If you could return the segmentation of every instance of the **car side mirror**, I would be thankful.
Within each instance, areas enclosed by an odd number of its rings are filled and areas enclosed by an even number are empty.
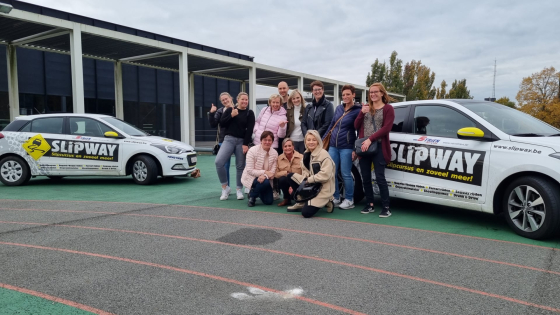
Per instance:
[[[465,127],[467,128],[462,128],[457,131],[457,135],[459,139],[468,140],[489,141],[496,141],[490,137],[485,135],[484,131],[478,128],[474,127]]]
[[[117,133],[113,131],[108,131],[104,133],[104,136],[107,138],[113,138],[120,139],[125,138],[121,136]]]

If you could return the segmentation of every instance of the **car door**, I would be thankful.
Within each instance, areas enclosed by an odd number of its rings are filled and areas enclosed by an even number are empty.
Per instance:
[[[22,153],[30,166],[32,175],[64,175],[67,170],[67,160],[65,154],[58,151],[58,143],[66,137],[64,125],[65,117],[61,116],[57,117],[48,117],[33,119],[19,131],[23,135],[22,139],[26,139],[22,144]]]
[[[412,119],[412,133],[406,136],[405,142],[392,147],[394,159],[390,168],[397,168],[403,171],[404,176],[402,184],[393,186],[401,194],[418,196],[412,199],[430,202],[430,199],[438,199],[444,204],[462,206],[466,208],[479,209],[480,205],[486,201],[485,191],[488,178],[490,151],[490,143],[477,140],[462,140],[457,137],[457,131],[462,128],[469,127],[477,127],[489,133],[485,128],[457,108],[446,105],[414,105]]]
[[[61,144],[68,155],[68,162],[74,175],[118,175],[121,168],[121,163],[120,158],[122,155],[122,140],[117,138],[108,138],[104,136],[105,132],[114,130],[100,121],[90,117],[71,116],[68,118],[69,134],[65,144]]]

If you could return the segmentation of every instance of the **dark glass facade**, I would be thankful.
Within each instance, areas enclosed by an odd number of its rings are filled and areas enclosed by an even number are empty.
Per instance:
[[[124,64],[122,66],[123,78],[124,120],[154,135],[180,140],[181,130],[179,110],[179,76],[176,72]],[[69,55],[27,49],[17,47],[17,54],[20,115],[28,115],[61,112],[74,112],[72,93],[71,64]],[[87,58],[83,58],[85,109],[85,113],[94,113],[116,115],[115,102],[114,62]],[[209,126],[207,115],[212,103],[220,107],[219,96],[221,92],[227,91],[235,98],[241,89],[241,83],[233,81],[199,76],[195,76],[194,90],[195,108],[195,141],[215,141],[215,130]],[[9,112],[6,47],[0,44],[0,131],[9,121]]]

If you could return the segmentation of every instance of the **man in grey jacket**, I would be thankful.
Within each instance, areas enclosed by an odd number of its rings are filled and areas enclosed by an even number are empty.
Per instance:
[[[312,104],[306,106],[305,111],[301,125],[301,128],[304,135],[306,134],[308,130],[317,130],[322,138],[328,131],[327,129],[334,115],[334,105],[328,100],[324,94],[324,86],[322,82],[318,81],[313,81],[310,86],[312,90],[313,96]]]

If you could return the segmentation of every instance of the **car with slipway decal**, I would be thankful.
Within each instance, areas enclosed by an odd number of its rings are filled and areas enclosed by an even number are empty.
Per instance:
[[[52,179],[60,179],[66,176],[85,176],[89,175],[122,176],[132,175],[133,180],[138,184],[146,185],[154,183],[158,176],[169,177],[188,175],[196,170],[197,154],[190,145],[174,140],[153,136],[123,121],[111,116],[92,114],[45,114],[39,115],[18,117],[0,132],[0,180],[4,185],[13,186],[26,184],[32,176],[47,176]]]
[[[391,161],[386,167],[386,176],[391,196],[412,200],[504,215],[511,228],[517,233],[528,238],[539,239],[550,237],[560,230],[560,130],[517,110],[496,103],[472,100],[429,100],[394,103],[395,119],[390,136],[392,153]]]

